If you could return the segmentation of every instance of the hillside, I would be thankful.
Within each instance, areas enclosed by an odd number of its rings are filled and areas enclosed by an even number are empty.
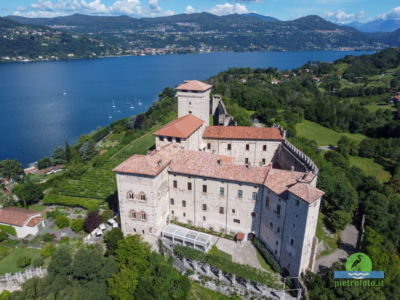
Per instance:
[[[89,16],[77,14],[73,15],[53,18],[38,18],[34,19],[14,16],[6,17],[11,20],[30,25],[40,25],[79,33],[90,34],[99,39],[103,39],[119,47],[123,48],[126,54],[155,54],[205,52],[218,51],[283,51],[314,50],[374,50],[397,45],[400,37],[400,32],[382,35],[383,34],[363,33],[351,27],[338,25],[327,21],[317,16],[309,16],[290,21],[280,21],[273,18],[255,14],[234,14],[222,16],[218,16],[208,13],[194,13],[152,18],[143,18],[139,19],[126,16]]]
[[[119,53],[119,49],[107,42],[84,35],[57,30],[51,29],[49,27],[41,26],[24,25],[4,18],[0,18],[0,61],[25,61],[38,60],[83,58],[90,57],[100,57]]]
[[[365,23],[355,22],[348,24],[350,26],[360,31],[365,32],[391,32],[396,30],[400,28],[400,20],[392,19],[378,19]]]

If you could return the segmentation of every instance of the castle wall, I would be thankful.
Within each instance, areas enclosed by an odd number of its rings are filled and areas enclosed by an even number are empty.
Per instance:
[[[273,161],[280,146],[282,142],[280,141],[252,140],[219,139],[203,139],[206,146],[206,151],[212,153],[234,157],[236,164],[246,164],[247,160],[249,165],[256,166],[268,165]],[[231,150],[229,150],[228,145],[232,145],[230,147]]]

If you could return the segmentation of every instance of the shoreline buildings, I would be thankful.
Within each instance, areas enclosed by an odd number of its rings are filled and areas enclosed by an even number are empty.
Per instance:
[[[156,141],[156,149],[146,155],[134,155],[114,169],[117,180],[122,232],[126,234],[141,234],[144,239],[154,245],[169,222],[173,220],[194,226],[234,235],[240,235],[249,240],[254,236],[258,237],[275,257],[283,269],[287,270],[291,276],[298,276],[308,269],[312,270],[315,259],[317,241],[315,234],[321,198],[324,193],[316,188],[318,169],[310,159],[286,140],[286,132],[281,128],[273,128],[230,126],[209,126],[210,115],[214,115],[223,105],[221,97],[215,96],[210,99],[211,85],[194,80],[184,83],[176,88],[178,100],[178,118],[154,133]]]

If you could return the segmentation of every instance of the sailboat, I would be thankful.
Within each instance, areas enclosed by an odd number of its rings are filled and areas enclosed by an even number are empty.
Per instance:
[[[115,101],[116,100],[113,100],[113,104],[112,107],[115,108],[116,108]]]

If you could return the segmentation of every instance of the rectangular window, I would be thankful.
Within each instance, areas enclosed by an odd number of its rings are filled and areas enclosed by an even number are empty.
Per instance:
[[[227,144],[227,150],[229,150],[230,152],[231,148],[231,144]]]
[[[158,140],[163,142],[164,141],[164,137],[160,136],[159,138],[160,139]]]
[[[290,241],[290,245],[294,245],[294,239],[291,239]]]
[[[276,213],[279,217],[280,216],[281,210],[281,206],[278,204],[277,206]]]
[[[183,216],[184,217],[186,217],[186,213],[184,211]]]
[[[174,199],[172,197],[170,200],[170,204],[173,205],[174,205]]]
[[[224,194],[224,187],[220,187],[220,195],[223,196]]]
[[[266,159],[262,159],[262,164],[265,165],[266,163]]]
[[[182,207],[186,207],[186,201],[184,200],[182,200]]]
[[[250,145],[248,144],[246,144],[246,151],[249,151],[250,149]]]
[[[146,220],[147,218],[146,214],[144,213],[143,212],[141,218],[142,216],[142,220]]]
[[[271,230],[273,227],[273,223],[271,221],[270,224],[269,223]]]
[[[176,188],[177,188],[177,180],[174,180],[173,183],[173,187]]]
[[[243,198],[243,190],[238,190],[238,198]]]
[[[233,219],[234,224],[235,223],[240,224],[240,220],[238,219]]]
[[[267,197],[265,203],[265,205],[268,209],[270,205],[270,199]]]
[[[296,206],[299,206],[300,204],[299,200],[296,200]]]
[[[267,150],[267,146],[265,145],[263,145],[263,151],[266,151]]]
[[[192,190],[192,183],[190,182],[188,182],[188,190]]]
[[[167,138],[168,142],[172,142],[172,137],[169,137]]]
[[[206,211],[207,210],[207,206],[208,205],[204,204],[202,206],[203,211]]]
[[[236,210],[234,209],[232,209],[232,214],[235,214],[236,212]]]
[[[181,143],[181,138],[176,138],[176,142],[179,143]]]
[[[206,221],[206,217],[204,215],[203,217],[203,221]]]
[[[280,233],[280,227],[277,228],[277,233]]]
[[[211,144],[209,143],[207,143],[207,149],[211,149]]]
[[[224,207],[220,207],[219,210],[219,212],[220,214],[224,214]]]
[[[249,158],[245,158],[245,164],[249,164]]]
[[[203,185],[203,189],[202,187],[203,193],[207,193],[207,185]]]
[[[252,200],[257,200],[257,192],[252,192]]]
[[[254,217],[256,217],[256,212],[251,212],[251,216]]]

